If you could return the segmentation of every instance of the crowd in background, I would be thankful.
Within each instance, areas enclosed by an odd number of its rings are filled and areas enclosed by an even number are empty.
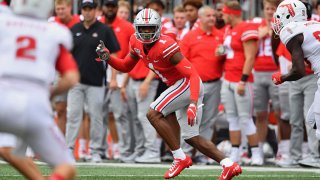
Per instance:
[[[169,162],[173,160],[170,150],[157,133],[146,117],[149,106],[167,87],[140,61],[130,73],[122,73],[95,60],[97,56],[95,49],[100,40],[104,40],[112,55],[123,59],[128,53],[130,36],[135,34],[135,28],[129,20],[133,8],[135,14],[144,7],[151,8],[158,12],[162,19],[161,33],[174,39],[178,42],[182,53],[196,68],[204,85],[203,115],[200,127],[200,135],[213,141],[233,161],[249,165],[259,166],[272,163],[282,167],[290,167],[303,166],[320,167],[319,142],[316,138],[314,129],[305,123],[307,111],[313,102],[317,79],[308,65],[305,77],[295,82],[285,83],[279,86],[273,84],[271,76],[276,70],[286,74],[290,68],[290,55],[283,44],[279,44],[279,40],[273,33],[271,26],[271,18],[281,0],[261,0],[263,16],[243,20],[240,6],[230,1],[214,1],[207,5],[201,0],[184,0],[181,4],[174,7],[172,19],[165,16],[167,2],[159,0],[151,0],[132,5],[128,1],[120,0],[82,1],[79,6],[80,14],[72,14],[72,0],[55,0],[55,16],[48,21],[62,23],[72,31],[74,45],[72,52],[80,72],[80,83],[71,89],[68,93],[54,98],[53,105],[56,112],[58,126],[65,136],[68,147],[78,160],[100,163],[105,159],[134,163],[159,163],[163,161]],[[197,164],[211,164],[215,163],[204,155],[195,151],[182,140],[181,147]],[[320,2],[311,2],[313,7],[311,19],[320,22]],[[242,73],[250,74],[243,78]]]

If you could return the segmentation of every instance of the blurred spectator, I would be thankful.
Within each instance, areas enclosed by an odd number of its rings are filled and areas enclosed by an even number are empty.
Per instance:
[[[229,125],[230,138],[232,146],[230,158],[235,162],[239,162],[240,154],[241,134],[246,135],[252,152],[252,158],[251,165],[263,165],[263,160],[261,152],[258,146],[258,136],[256,132],[256,127],[253,121],[252,116],[253,101],[252,84],[253,82],[252,69],[258,48],[258,32],[252,24],[245,22],[241,19],[241,7],[238,1],[231,0],[226,3],[223,9],[223,16],[225,23],[230,25],[230,29],[228,29],[224,40],[224,45],[226,48],[226,59],[224,67],[224,79],[221,92],[222,103],[224,104]]]
[[[95,19],[97,3],[93,0],[83,0],[81,4],[81,13],[84,19],[83,22],[78,23],[71,28],[74,39],[74,46],[72,53],[76,60],[80,71],[81,78],[80,83],[70,90],[68,94],[67,123],[67,128],[66,135],[68,147],[72,150],[74,149],[75,140],[77,136],[81,122],[82,122],[84,103],[86,102],[90,119],[90,148],[93,162],[102,162],[99,153],[99,149],[103,140],[103,123],[102,114],[103,98],[105,91],[104,80],[105,82],[105,69],[102,63],[95,62],[96,55],[95,50],[100,40],[104,41],[112,54],[120,49],[118,43],[114,34],[110,28]]]
[[[218,113],[218,107],[220,103],[220,97],[221,83],[220,79],[222,75],[223,64],[222,57],[216,56],[215,52],[218,47],[223,44],[223,35],[220,31],[215,28],[215,13],[214,9],[209,6],[203,6],[198,11],[200,23],[200,27],[196,29],[189,32],[180,43],[180,47],[183,54],[193,65],[196,69],[203,83],[204,89],[204,93],[203,104],[206,104],[203,107],[203,113],[200,125],[200,135],[210,141],[213,134],[213,126],[215,118]],[[195,158],[195,162],[202,163],[206,164],[208,158],[202,154],[198,153]],[[190,155],[192,154],[192,147],[189,145],[185,146],[182,146],[185,152]]]
[[[254,70],[255,70],[254,76],[255,80],[253,85],[254,91],[254,109],[256,116],[256,123],[260,146],[262,148],[264,143],[265,143],[268,131],[269,117],[269,105],[270,99],[272,102],[272,107],[278,122],[280,117],[279,92],[278,87],[273,83],[271,78],[272,74],[278,70],[278,68],[275,63],[272,56],[271,39],[272,34],[271,23],[274,13],[277,7],[280,2],[279,0],[264,0],[263,5],[264,19],[257,17],[252,20],[252,23],[255,23],[257,27],[259,35],[259,46],[258,53],[255,60]]]
[[[108,125],[113,139],[113,145],[114,159],[119,159],[118,154],[120,149],[121,156],[125,157],[130,154],[131,136],[131,131],[129,119],[128,114],[128,103],[121,100],[120,91],[121,84],[123,80],[124,76],[123,74],[118,72],[110,66],[108,68],[109,95],[108,104],[109,102],[109,120]],[[129,50],[129,42],[131,35],[133,35],[135,31],[131,23],[117,16],[119,9],[117,0],[104,0],[102,8],[103,11],[105,24],[111,27],[115,34],[120,45],[121,50],[117,52],[117,57],[124,58],[128,54]],[[119,147],[117,139],[119,134],[120,140],[120,147]],[[118,128],[115,127],[116,123]]]
[[[128,21],[129,19],[131,6],[130,6],[129,2],[122,0],[120,0],[118,3],[118,7],[117,16],[123,19]]]
[[[147,4],[147,8],[150,8],[154,10],[160,15],[162,24],[161,31],[162,34],[169,36],[175,40],[176,40],[177,36],[177,31],[174,27],[173,23],[172,23],[171,19],[163,17],[163,12],[164,14],[165,7],[164,3],[160,0],[152,0]]]
[[[186,24],[189,30],[194,29],[198,27],[199,27],[198,15],[198,9],[203,5],[201,0],[186,0],[185,2],[184,0],[183,6],[186,12],[187,22],[187,24]]]
[[[72,7],[71,0],[55,0],[55,8],[56,16],[50,17],[48,21],[51,22],[56,22],[61,24],[70,28],[75,24],[79,22],[80,22],[80,20],[78,15],[72,15],[71,11]],[[67,106],[67,93],[64,94],[60,95],[59,95],[54,98],[55,108],[58,117],[57,124],[59,128],[65,136],[66,126],[67,114],[66,110]],[[57,82],[58,80],[58,76],[56,81]]]
[[[226,27],[225,24],[224,20],[223,19],[223,15],[222,11],[223,7],[223,3],[218,3],[217,2],[215,11],[216,13],[216,22],[215,27],[218,29],[222,30],[224,32]]]
[[[173,11],[173,19],[174,25],[177,30],[177,41],[178,41],[182,40],[184,36],[189,30],[186,26],[186,22],[187,22],[185,9],[181,6],[176,6]]]

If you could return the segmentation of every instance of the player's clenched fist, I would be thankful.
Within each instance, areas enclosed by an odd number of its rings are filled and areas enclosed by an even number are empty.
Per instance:
[[[96,49],[96,53],[98,54],[99,58],[96,58],[97,61],[108,61],[110,57],[110,53],[108,49],[105,46],[104,42],[101,40],[100,39],[100,44],[98,45]]]
[[[196,121],[197,111],[197,106],[193,103],[191,103],[188,108],[187,110],[188,124],[188,125],[192,126],[194,125]]]
[[[275,72],[277,73],[272,74],[272,80],[274,84],[278,85],[282,83],[283,83],[281,79],[281,73],[279,72]]]

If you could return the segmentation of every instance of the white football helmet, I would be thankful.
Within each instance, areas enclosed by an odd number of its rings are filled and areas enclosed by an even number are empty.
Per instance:
[[[139,12],[135,18],[134,23],[135,28],[135,32],[137,39],[143,43],[152,43],[158,40],[160,36],[161,30],[161,18],[159,14],[154,10],[149,8],[145,8]],[[146,26],[150,27],[154,27],[154,31],[149,33],[145,33],[141,31],[141,27],[146,27]]]
[[[16,14],[33,17],[41,19],[47,19],[51,16],[52,16],[54,4],[54,1],[52,0],[12,0],[10,5],[12,9],[12,11]]]
[[[297,0],[285,0],[279,4],[273,18],[272,27],[274,31],[278,36],[283,27],[291,22],[294,22],[307,21],[307,11],[306,7],[301,1]]]

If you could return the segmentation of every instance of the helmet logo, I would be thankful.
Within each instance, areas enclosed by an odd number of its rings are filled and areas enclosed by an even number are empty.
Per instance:
[[[284,4],[279,6],[280,7],[284,7],[288,8],[288,13],[289,11],[290,16],[294,17],[295,16],[295,12],[292,6],[292,4]]]

